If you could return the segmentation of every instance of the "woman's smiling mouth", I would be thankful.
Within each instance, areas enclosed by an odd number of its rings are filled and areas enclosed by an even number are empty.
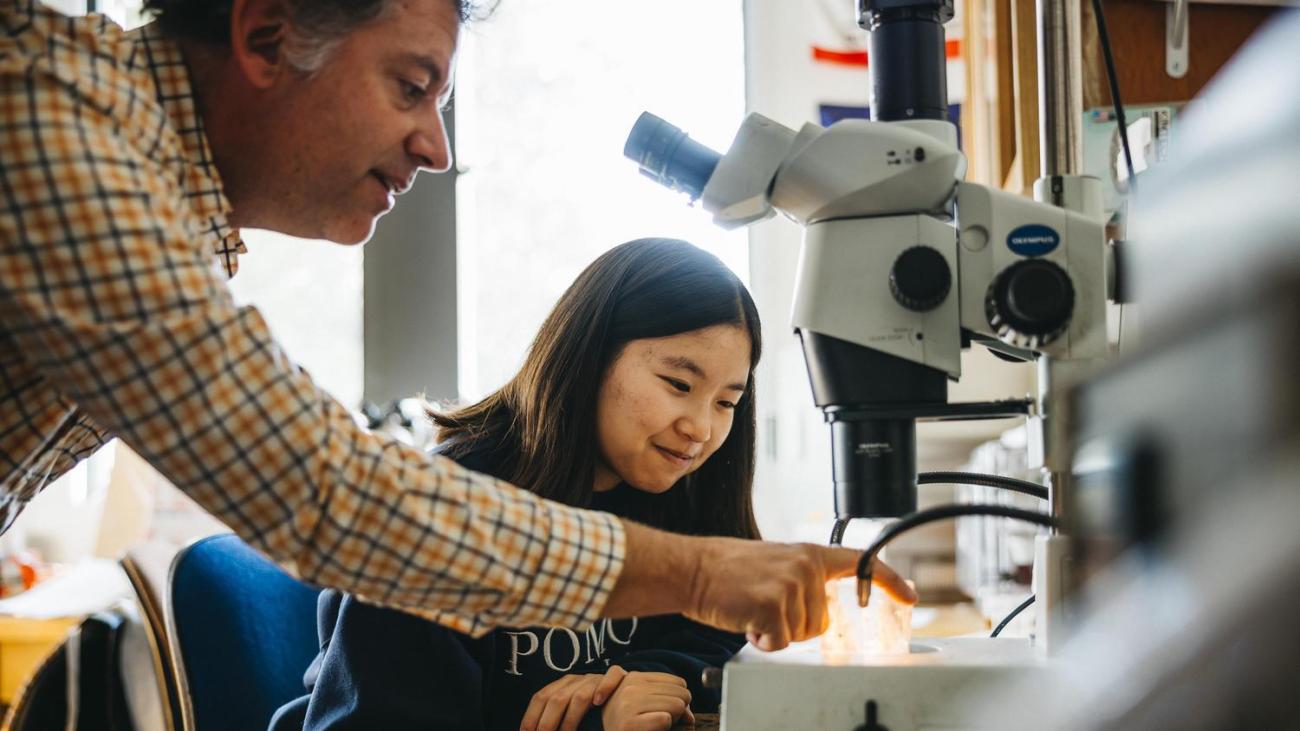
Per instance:
[[[671,463],[679,467],[687,467],[694,461],[695,457],[658,445],[654,445],[656,450]]]

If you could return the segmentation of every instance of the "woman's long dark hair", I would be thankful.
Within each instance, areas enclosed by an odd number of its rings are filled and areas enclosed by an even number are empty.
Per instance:
[[[546,498],[581,507],[590,506],[599,456],[596,429],[596,401],[607,370],[629,341],[670,336],[722,324],[734,324],[747,332],[751,344],[749,377],[744,396],[737,402],[732,428],[723,444],[698,470],[682,479],[666,493],[655,495],[634,491],[629,518],[672,532],[758,538],[751,500],[756,434],[753,373],[761,354],[760,324],[755,304],[740,280],[716,257],[684,241],[669,239],[638,239],[613,248],[591,263],[562,295],[538,333],[518,374],[500,389],[474,405],[449,413],[433,414],[445,454],[453,458],[487,449],[502,469],[501,476]]]

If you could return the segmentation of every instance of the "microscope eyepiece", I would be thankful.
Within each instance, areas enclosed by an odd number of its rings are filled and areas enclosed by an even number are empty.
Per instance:
[[[642,174],[671,189],[685,192],[693,199],[698,199],[721,158],[719,153],[689,138],[684,131],[648,112],[643,112],[634,125],[625,144],[624,155],[638,164]]]

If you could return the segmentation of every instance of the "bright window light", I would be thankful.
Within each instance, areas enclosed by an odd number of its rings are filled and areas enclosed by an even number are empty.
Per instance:
[[[470,26],[459,61],[455,107],[458,165],[464,173],[458,183],[459,380],[462,400],[473,400],[500,386],[518,369],[529,342],[559,295],[595,256],[627,240],[655,236],[683,238],[716,254],[747,281],[748,251],[745,231],[725,232],[712,225],[706,212],[641,176],[621,152],[628,132],[641,111],[651,110],[712,148],[725,152],[744,113],[744,67],[742,1],[702,2],[671,0],[649,3],[624,0],[562,4],[514,0],[502,4],[490,20]]]

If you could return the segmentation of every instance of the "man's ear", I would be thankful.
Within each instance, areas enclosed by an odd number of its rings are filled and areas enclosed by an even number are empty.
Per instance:
[[[290,8],[287,0],[233,0],[231,16],[230,43],[232,58],[252,86],[259,89],[269,88],[280,74],[288,70],[285,53],[290,27]]]

